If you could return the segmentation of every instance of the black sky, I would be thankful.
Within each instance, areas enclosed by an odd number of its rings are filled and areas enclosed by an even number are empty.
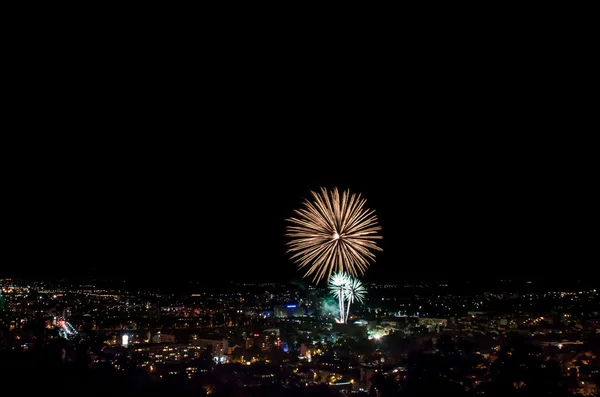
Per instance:
[[[598,185],[597,145],[591,140],[596,110],[589,97],[589,51],[576,51],[571,41],[564,43],[562,63],[554,40],[545,59],[528,45],[519,50],[486,42],[459,51],[456,43],[434,34],[426,44],[417,30],[397,47],[361,39],[362,52],[351,42],[345,55],[284,42],[272,47],[236,37],[232,46],[221,46],[202,59],[192,47],[157,49],[157,43],[107,43],[102,29],[97,38],[71,44],[72,31],[61,41],[45,40],[43,35],[34,35],[25,46],[16,43],[10,80],[16,83],[5,112],[11,116],[2,141],[4,252],[0,276],[95,276],[217,283],[231,279],[286,280],[302,276],[285,253],[284,221],[315,188],[335,186],[362,193],[381,220],[384,250],[365,275],[367,280],[388,280],[535,275],[543,277],[576,277],[590,274],[597,265]]]
[[[379,136],[358,131],[348,134],[341,131],[295,137],[288,143],[252,133],[240,138],[226,134],[209,138],[171,139],[165,136],[156,140],[103,138],[74,142],[67,140],[24,143],[9,169],[11,188],[6,190],[11,202],[7,246],[11,253],[1,268],[4,276],[50,275],[120,277],[154,280],[196,280],[208,283],[236,280],[288,280],[302,276],[285,253],[284,221],[315,188],[335,186],[362,193],[381,220],[384,250],[366,274],[366,280],[383,281],[428,278],[449,279],[511,276],[578,277],[589,272],[597,262],[596,243],[591,230],[597,215],[597,197],[591,165],[593,158],[558,152],[546,152],[537,142],[510,141],[509,145],[493,140],[480,145],[470,139]]]

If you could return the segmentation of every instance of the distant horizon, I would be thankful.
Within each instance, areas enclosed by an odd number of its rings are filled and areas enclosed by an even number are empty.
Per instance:
[[[540,282],[548,281],[553,283],[562,281],[570,283],[580,281],[589,284],[594,284],[594,280],[581,276],[549,275],[500,275],[492,277],[488,275],[461,275],[461,279],[444,273],[428,273],[418,273],[406,274],[398,278],[388,277],[384,279],[379,277],[359,277],[364,283],[391,284],[401,284],[405,282],[444,282],[460,284],[466,282],[483,282],[487,281],[492,283],[499,282],[503,280],[521,282],[531,281]],[[141,284],[145,283],[152,284],[181,284],[182,282],[200,284],[214,284],[214,277],[201,278],[179,277],[171,275],[163,275],[152,277],[142,278],[126,275],[109,276],[105,275],[62,274],[44,275],[22,275],[14,274],[0,274],[0,279],[17,279],[39,281],[57,281],[61,280],[76,281],[82,281],[93,280],[113,282],[124,281],[130,283]],[[233,277],[220,281],[221,284],[242,283],[280,283],[301,282],[312,285],[311,279],[299,277],[281,278],[272,277],[256,278]],[[600,286],[600,280],[595,282]],[[322,281],[319,285],[326,285]]]

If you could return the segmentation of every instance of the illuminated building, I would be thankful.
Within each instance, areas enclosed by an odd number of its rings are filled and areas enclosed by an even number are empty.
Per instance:
[[[284,341],[283,340],[280,344],[280,346],[284,352],[288,352],[289,350],[288,343]]]
[[[5,299],[3,295],[1,289],[0,292],[0,310],[2,310],[5,308],[6,302],[5,304]]]
[[[301,343],[299,352],[301,356],[305,356],[305,357],[310,353],[311,349],[314,349],[314,345],[310,344]]]
[[[261,338],[259,333],[255,333],[254,334],[250,334],[246,339],[246,349],[250,349],[255,347],[258,348],[261,346],[261,343],[264,338]]]
[[[226,355],[228,351],[228,340],[224,338],[198,337],[193,340],[193,344],[198,347],[203,347],[207,349],[215,357],[221,357]]]
[[[291,303],[284,306],[274,306],[274,316],[277,318],[300,317],[305,315],[305,311],[302,306],[298,304]]]
[[[418,324],[423,327],[425,327],[429,329],[436,329],[439,333],[439,329],[447,327],[448,319],[434,318],[420,317],[418,320]]]
[[[152,337],[152,343],[175,343],[175,335],[163,334],[159,332]]]

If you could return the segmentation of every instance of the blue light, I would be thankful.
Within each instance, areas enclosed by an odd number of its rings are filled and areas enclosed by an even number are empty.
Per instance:
[[[288,308],[296,308],[296,305],[295,304],[291,304],[286,306]]]

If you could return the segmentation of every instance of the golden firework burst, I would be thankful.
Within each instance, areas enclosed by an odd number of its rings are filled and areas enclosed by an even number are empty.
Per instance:
[[[320,192],[311,191],[312,200],[304,200],[302,208],[293,211],[296,216],[287,219],[286,234],[288,238],[288,252],[292,254],[291,258],[298,263],[299,268],[309,267],[304,277],[312,276],[317,285],[322,278],[328,279],[333,271],[345,272],[354,277],[363,274],[371,262],[375,260],[374,252],[383,250],[377,245],[377,240],[383,238],[378,234],[381,229],[374,211],[365,207],[366,201],[360,194],[355,194],[346,189],[340,194],[337,188],[330,190],[321,187]]]

